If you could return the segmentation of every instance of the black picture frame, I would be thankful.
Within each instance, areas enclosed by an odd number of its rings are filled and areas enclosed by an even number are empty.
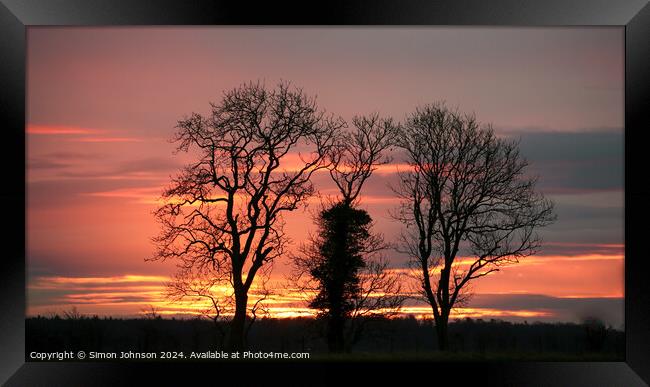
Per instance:
[[[150,385],[168,385],[176,381],[189,386],[198,378],[217,384],[235,376],[241,384],[260,385],[272,380],[286,385],[337,384],[385,382],[395,377],[409,383],[416,378],[439,384],[446,374],[457,384],[507,385],[640,386],[650,384],[650,283],[647,279],[644,250],[645,224],[650,217],[650,192],[646,184],[644,131],[650,127],[647,113],[650,109],[650,9],[647,0],[537,0],[469,0],[441,2],[425,1],[351,0],[323,2],[309,6],[307,2],[265,2],[258,5],[236,1],[136,0],[0,0],[0,108],[3,149],[0,153],[3,178],[0,200],[3,215],[5,247],[0,266],[0,381],[9,386],[131,385],[141,377]],[[430,25],[535,26],[625,26],[625,317],[626,353],[624,362],[569,362],[383,363],[248,362],[164,363],[47,363],[25,362],[25,144],[26,27],[40,25],[102,25]]]

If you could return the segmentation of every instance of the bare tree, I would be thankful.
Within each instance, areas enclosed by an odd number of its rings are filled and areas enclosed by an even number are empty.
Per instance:
[[[145,308],[141,308],[141,313],[144,319],[151,320],[157,320],[163,318],[160,314],[159,310],[155,305],[151,304],[150,304]]]
[[[225,325],[227,321],[227,316],[234,314],[234,294],[224,273],[216,273],[212,276],[210,272],[205,275],[195,272],[190,268],[183,270],[179,270],[173,277],[171,281],[166,284],[166,298],[173,302],[181,302],[185,301],[190,302],[195,305],[205,305],[199,311],[202,317],[212,320],[218,334],[219,347],[223,347],[227,332]]]
[[[74,305],[70,310],[64,311],[63,312],[64,318],[70,320],[79,320],[83,318],[83,314],[79,312],[78,308]]]
[[[360,276],[361,280],[360,291],[353,299],[353,306],[349,326],[347,330],[345,343],[347,352],[361,339],[369,322],[375,317],[380,316],[387,318],[395,316],[400,310],[402,305],[406,299],[402,292],[401,275],[390,270],[388,260],[383,256],[366,258],[366,264]]]
[[[287,239],[284,234],[282,214],[299,208],[314,191],[310,178],[314,172],[328,166],[328,158],[339,130],[345,125],[342,119],[329,116],[318,109],[315,99],[283,82],[272,90],[268,90],[261,84],[248,83],[225,93],[220,104],[211,103],[211,114],[204,116],[194,113],[178,122],[176,139],[179,151],[196,151],[197,161],[186,166],[163,193],[165,204],[158,209],[155,214],[162,227],[161,234],[154,239],[157,249],[152,259],[176,259],[181,271],[191,269],[204,275],[211,273],[217,278],[227,277],[234,294],[235,310],[230,325],[225,347],[231,350],[241,350],[244,346],[249,290],[259,270],[285,252]]]
[[[386,153],[394,144],[397,133],[397,127],[390,118],[381,118],[377,113],[367,116],[357,116],[353,118],[354,131],[342,133],[331,153],[332,165],[328,170],[333,181],[336,185],[341,196],[340,201],[351,205],[357,199],[363,185],[377,167],[390,162],[391,158]]]
[[[173,302],[190,302],[195,306],[199,306],[200,317],[208,319],[214,323],[218,336],[219,347],[223,348],[227,334],[228,319],[235,313],[235,300],[234,293],[228,279],[223,277],[223,273],[216,273],[217,275],[213,275],[197,273],[190,270],[183,270],[176,273],[166,285],[166,298]],[[259,317],[268,316],[271,312],[263,305],[271,293],[267,286],[271,264],[258,272],[255,284],[249,290],[249,299],[254,301],[250,302],[247,310],[248,318],[244,333],[244,345],[248,340],[248,334],[253,324]],[[221,279],[218,275],[221,274]]]
[[[396,276],[387,270],[388,263],[380,254],[388,247],[381,236],[371,232],[372,219],[365,210],[355,207],[363,184],[378,166],[390,161],[384,154],[392,144],[396,131],[391,119],[384,119],[375,114],[368,117],[354,117],[353,122],[356,130],[341,135],[340,140],[332,150],[330,176],[341,193],[337,201],[322,209],[317,219],[319,230],[318,236],[311,236],[310,243],[302,246],[299,254],[293,257],[294,269],[291,279],[296,286],[309,294],[309,306],[319,310],[319,315],[326,320],[328,349],[333,352],[348,350],[359,338],[370,313],[392,313],[401,305],[400,284]]]
[[[496,137],[490,125],[482,127],[473,116],[448,109],[442,102],[418,108],[402,125],[398,145],[405,153],[409,169],[400,173],[400,184],[394,189],[403,201],[395,217],[407,225],[407,229],[402,235],[400,249],[411,257],[411,262],[419,274],[422,295],[432,308],[440,350],[448,349],[447,325],[451,310],[470,295],[466,292],[469,282],[499,270],[502,265],[516,263],[518,259],[535,253],[542,245],[536,230],[554,221],[553,204],[542,195],[534,190],[536,179],[526,175],[527,161],[520,156],[516,142]]]

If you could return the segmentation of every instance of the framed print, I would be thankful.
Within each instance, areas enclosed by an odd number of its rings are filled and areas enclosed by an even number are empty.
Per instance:
[[[323,4],[313,10],[288,4],[238,5],[223,2],[1,1],[1,98],[6,148],[2,155],[7,179],[3,193],[8,249],[1,273],[0,380],[7,385],[130,385],[135,373],[153,384],[223,382],[234,377],[239,384],[329,385],[343,382],[381,383],[388,377],[429,380],[452,377],[462,384],[515,385],[646,385],[650,380],[650,292],[642,244],[648,212],[643,133],[647,126],[650,8],[646,1],[479,2],[347,2]]]

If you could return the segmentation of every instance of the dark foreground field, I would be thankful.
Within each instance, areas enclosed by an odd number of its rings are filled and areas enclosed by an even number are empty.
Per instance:
[[[624,332],[608,328],[597,322],[579,324],[567,323],[557,324],[541,323],[517,324],[496,320],[465,320],[453,322],[449,326],[451,351],[447,353],[436,352],[436,341],[433,327],[430,322],[412,319],[379,319],[368,322],[364,334],[347,355],[328,355],[319,322],[308,318],[291,319],[263,319],[253,325],[248,338],[250,351],[279,352],[310,352],[311,359],[360,361],[403,360],[515,360],[584,361],[622,361],[624,357]],[[27,362],[31,352],[89,351],[106,352],[148,352],[171,351],[198,352],[221,350],[222,337],[212,321],[197,319],[164,319],[160,318],[136,319],[35,317],[26,319],[26,344]]]

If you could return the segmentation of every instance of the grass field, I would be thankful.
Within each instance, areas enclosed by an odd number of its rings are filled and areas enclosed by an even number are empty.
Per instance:
[[[528,361],[623,361],[625,351],[625,333],[599,324],[547,323],[514,323],[497,320],[463,320],[450,323],[450,351],[443,352],[438,351],[433,327],[430,322],[411,319],[382,319],[369,322],[362,338],[351,347],[349,353],[329,354],[323,338],[322,326],[317,320],[306,318],[290,319],[262,319],[254,324],[248,336],[249,350],[266,352],[307,353],[312,361],[497,361],[513,360]],[[148,352],[181,351],[187,353],[223,350],[223,336],[211,321],[195,319],[190,320],[153,318],[127,319],[89,317],[62,318],[56,316],[27,318],[26,323],[26,352],[94,351],[103,352]]]

